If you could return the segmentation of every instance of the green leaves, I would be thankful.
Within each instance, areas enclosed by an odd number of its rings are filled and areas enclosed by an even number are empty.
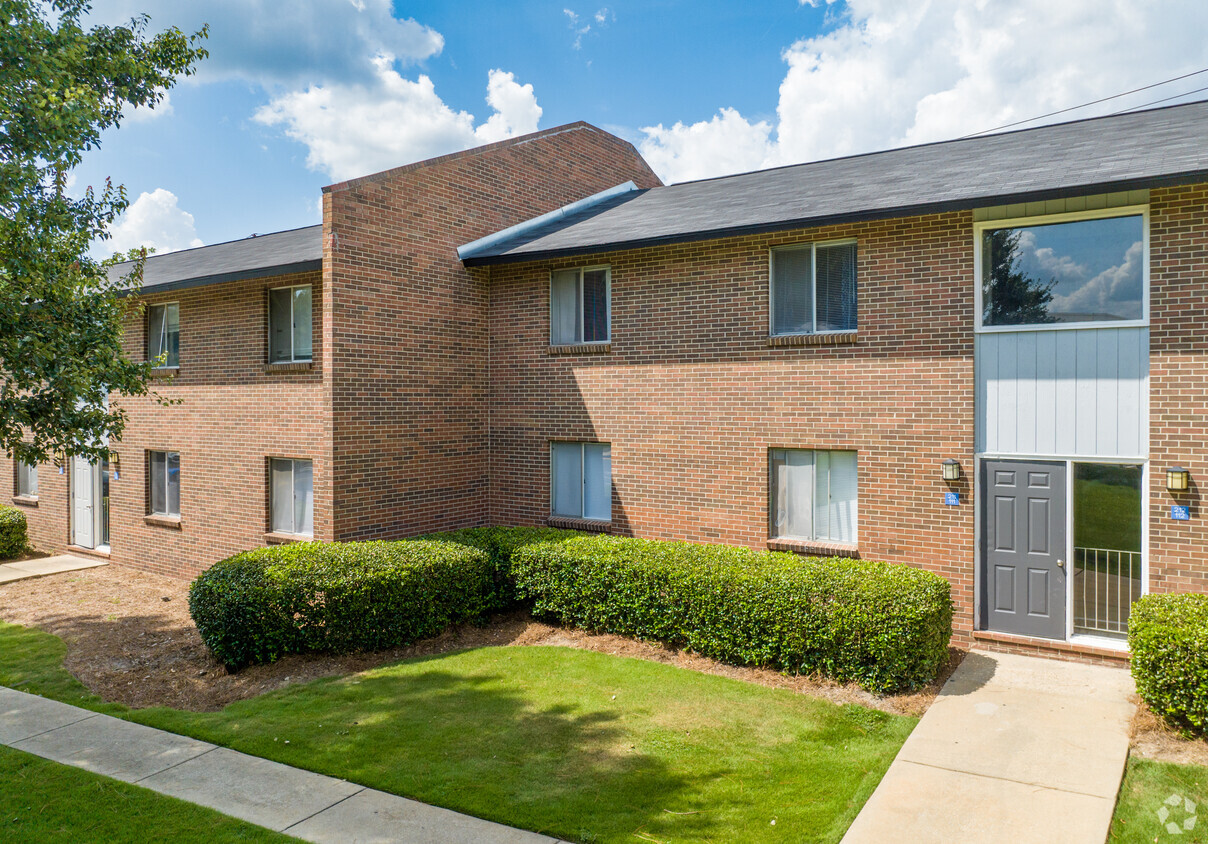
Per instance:
[[[1153,709],[1177,727],[1202,734],[1208,734],[1208,595],[1192,594],[1152,594],[1144,596],[1133,605],[1130,613],[1128,639],[1131,655],[1131,668],[1138,695]]]
[[[155,106],[180,76],[191,74],[206,52],[198,46],[206,30],[187,37],[175,28],[148,37],[146,15],[124,26],[81,29],[79,22],[90,5],[82,0],[57,0],[53,5],[29,0],[0,0],[0,380],[0,446],[20,459],[39,463],[58,453],[103,457],[108,438],[119,439],[127,417],[119,404],[108,397],[146,395],[151,362],[131,361],[122,344],[123,322],[139,318],[139,304],[121,288],[136,292],[141,281],[141,261],[136,262],[122,284],[110,284],[104,266],[88,254],[93,242],[108,238],[107,230],[127,204],[124,190],[108,183],[98,192],[89,187],[80,198],[66,194],[67,175],[86,150],[99,146],[103,131],[119,125],[125,108]]]
[[[0,506],[0,560],[13,558],[24,552],[27,546],[27,522],[25,514],[13,507]]]

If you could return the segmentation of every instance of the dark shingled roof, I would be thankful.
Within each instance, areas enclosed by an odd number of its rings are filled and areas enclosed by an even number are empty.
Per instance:
[[[1208,101],[791,166],[628,193],[491,245],[466,259],[466,265],[494,264],[850,221],[968,209],[976,207],[1204,181],[1208,181]]]
[[[161,292],[251,278],[266,277],[319,269],[322,265],[322,225],[307,227],[251,237],[239,240],[147,257],[144,266],[142,292]],[[127,262],[109,268],[109,279],[116,283],[130,270],[131,264]]]

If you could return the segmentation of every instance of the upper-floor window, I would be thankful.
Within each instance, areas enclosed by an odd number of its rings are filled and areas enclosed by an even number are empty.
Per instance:
[[[149,485],[148,512],[153,515],[180,516],[180,456],[178,452],[150,451],[148,455]]]
[[[179,306],[176,302],[149,306],[148,312],[147,353],[148,360],[157,360],[157,368],[179,367]]]
[[[38,497],[38,478],[37,465],[20,461],[16,461],[17,485],[17,495],[23,497]]]
[[[1148,261],[1146,211],[1135,208],[983,223],[975,227],[979,277],[981,327],[1074,327],[1098,324],[1142,324],[1147,317]]]
[[[557,442],[551,444],[551,508],[553,515],[610,522],[612,513],[611,451],[609,443]]]
[[[567,345],[608,342],[610,338],[610,271],[607,266],[554,271],[551,276],[550,293],[550,313],[551,345]]]
[[[776,538],[853,543],[857,541],[857,453],[853,451],[831,451],[792,449],[771,449],[770,454],[770,473],[771,535]]]
[[[776,335],[855,331],[857,326],[856,263],[856,243],[851,241],[836,243],[809,244],[780,247],[771,250],[771,334]]]
[[[269,363],[309,362],[312,358],[312,285],[300,285],[269,290]]]

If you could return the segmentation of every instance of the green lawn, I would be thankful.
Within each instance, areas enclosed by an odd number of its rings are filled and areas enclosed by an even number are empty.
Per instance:
[[[1203,844],[1208,841],[1208,767],[1164,763],[1143,759],[1132,759],[1128,764],[1109,838],[1111,844],[1150,844],[1155,841]],[[1169,808],[1166,822],[1179,824],[1180,834],[1173,834],[1165,828],[1158,811],[1165,805]],[[1184,824],[1192,814],[1196,816],[1193,828],[1188,831]],[[1187,813],[1187,799],[1194,804],[1193,812]],[[1181,798],[1177,803],[1172,798]]]
[[[20,842],[130,842],[134,844],[165,840],[211,844],[223,842],[284,842],[297,840],[203,808],[134,786],[0,746],[0,839],[9,844]]]
[[[839,706],[789,692],[638,660],[556,647],[485,648],[402,662],[357,675],[291,687],[208,714],[158,709],[131,711],[99,702],[61,668],[63,644],[51,635],[0,623],[0,683],[42,694],[481,817],[578,841],[838,841],[874,788],[916,721],[855,706]]]

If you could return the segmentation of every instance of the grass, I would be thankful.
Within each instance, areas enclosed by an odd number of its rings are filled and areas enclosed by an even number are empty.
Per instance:
[[[1208,842],[1208,767],[1164,763],[1142,759],[1132,759],[1128,763],[1109,837],[1110,844],[1149,844],[1155,841],[1181,842],[1188,844]],[[1168,808],[1166,823],[1178,823],[1181,833],[1175,834],[1165,828],[1158,814],[1165,804]],[[1187,830],[1183,825],[1189,816],[1185,800],[1190,800],[1195,806],[1196,821],[1193,829]],[[1181,797],[1176,806],[1171,797]]]
[[[0,839],[8,844],[93,841],[138,843],[160,840],[206,844],[225,842],[283,842],[296,840],[201,807],[131,785],[0,746]]]
[[[61,667],[63,644],[51,635],[0,623],[0,683],[34,692],[495,821],[581,842],[684,841],[838,841],[877,784],[916,720],[644,661],[555,647],[485,648],[405,661],[349,677],[318,680],[236,703],[216,713],[193,713],[161,708],[131,711],[98,701]]]

